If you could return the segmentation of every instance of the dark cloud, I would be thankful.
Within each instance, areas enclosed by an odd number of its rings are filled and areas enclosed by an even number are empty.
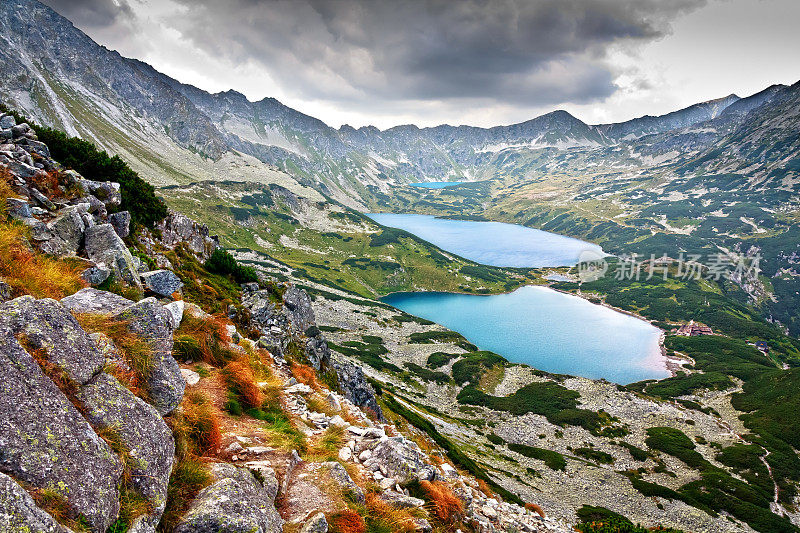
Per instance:
[[[469,98],[529,105],[544,105],[563,102],[582,103],[606,97],[614,91],[614,73],[604,59],[610,45],[647,42],[664,37],[675,17],[702,4],[703,0],[496,0],[492,1],[412,0],[333,1],[311,0],[177,0],[191,9],[177,24],[180,31],[198,47],[238,63],[254,62],[263,64],[276,79],[307,97],[338,101],[356,101],[364,98],[390,100],[423,100]]]
[[[650,42],[667,35],[675,18],[704,4],[703,0],[256,0],[148,0],[183,6],[180,15],[163,22],[179,31],[185,43],[235,65],[254,65],[265,70],[285,91],[301,98],[332,102],[351,108],[402,106],[413,101],[537,106],[598,101],[615,92],[616,70],[606,58],[610,47]],[[115,33],[114,40],[119,42],[125,29],[134,33],[138,24],[133,15],[146,16],[150,4],[145,0],[132,11],[126,0],[44,0],[82,28]]]
[[[134,16],[129,4],[124,0],[115,1],[111,0],[41,0],[47,5],[80,27],[84,27],[90,30],[107,28],[116,24],[125,19],[131,20]]]

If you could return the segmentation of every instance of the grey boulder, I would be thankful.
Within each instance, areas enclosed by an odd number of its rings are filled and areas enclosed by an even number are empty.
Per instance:
[[[141,274],[142,283],[146,289],[160,296],[167,297],[180,290],[183,284],[176,274],[169,270],[156,270]]]
[[[101,285],[111,275],[111,271],[103,265],[94,265],[87,268],[81,272],[81,277],[85,282],[94,287]]]
[[[78,385],[84,384],[102,369],[106,359],[96,348],[93,342],[66,307],[53,299],[43,299],[37,300],[30,296],[22,296],[0,305],[0,328],[5,328],[15,335],[24,335],[31,348],[42,351],[49,362],[56,365],[64,371],[71,381]]]
[[[303,526],[300,530],[300,533],[327,533],[329,529],[329,526],[325,517],[323,513],[319,512],[312,516]]]
[[[180,403],[184,395],[185,382],[180,372],[180,367],[172,356],[173,338],[172,318],[169,311],[159,304],[155,298],[149,297],[114,313],[113,318],[127,322],[129,330],[147,342],[152,348],[151,364],[145,385],[153,404],[162,416],[171,413]]]
[[[317,335],[319,336],[308,339],[305,346],[305,355],[309,364],[317,370],[325,369],[329,368],[331,360],[331,353],[327,343],[322,335]]]
[[[115,207],[121,205],[121,199],[120,184],[115,182],[102,182],[83,179],[79,179],[75,181],[84,194],[90,194],[94,196],[104,203],[108,207]]]
[[[284,307],[288,314],[291,327],[294,333],[298,334],[302,334],[310,327],[316,324],[315,317],[311,303],[311,299],[305,291],[294,286],[290,286],[285,292],[283,296]]]
[[[112,225],[119,236],[123,238],[127,237],[130,233],[130,223],[131,219],[130,212],[126,211],[122,211],[120,212],[114,213],[108,216],[108,222]]]
[[[53,517],[38,507],[32,497],[17,483],[10,477],[0,473],[0,531],[7,532],[52,533],[66,533],[67,529],[57,523]]]
[[[249,470],[224,463],[219,463],[212,466],[212,472],[217,481],[200,492],[181,521],[175,529],[175,533],[282,533],[283,522],[275,508],[274,503],[263,486],[256,479]]]
[[[114,313],[135,303],[134,302],[114,293],[93,288],[85,288],[72,295],[62,299],[61,302],[67,309],[76,313],[109,314]]]
[[[149,515],[151,524],[157,525],[166,503],[167,486],[172,469],[175,450],[175,444],[171,431],[154,407],[134,395],[115,378],[105,373],[100,374],[83,386],[77,396],[86,408],[85,415],[89,422],[96,428],[105,428],[114,430],[130,455],[131,461],[129,465],[132,484],[136,491],[151,504],[152,511]]]
[[[87,228],[85,232],[85,247],[88,258],[96,264],[102,263],[110,267],[118,278],[131,285],[141,287],[138,273],[134,264],[133,257],[111,224],[102,224],[93,227]]]
[[[74,206],[66,208],[51,222],[47,226],[51,235],[50,239],[41,244],[41,250],[45,253],[62,256],[65,255],[75,255],[83,241],[86,225],[81,215],[80,208]]]
[[[118,485],[122,471],[121,462],[105,441],[101,439],[57,386],[43,372],[32,356],[21,347],[9,329],[1,329],[0,334],[0,470],[33,487],[53,490],[65,498],[75,513],[83,515],[93,531],[105,531],[116,518],[119,510]]]
[[[0,118],[0,129],[10,129],[12,128],[17,124],[13,116],[9,114],[3,114]]]

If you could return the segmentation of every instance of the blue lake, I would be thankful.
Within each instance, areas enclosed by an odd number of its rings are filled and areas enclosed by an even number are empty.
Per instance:
[[[459,185],[465,182],[421,182],[419,183],[412,183],[408,185],[415,187],[434,189],[441,189],[447,187]]]
[[[398,293],[385,297],[383,301],[413,315],[431,320],[460,333],[479,348],[496,352],[512,362],[525,364],[549,372],[578,375],[595,379],[604,378],[615,383],[626,384],[645,379],[657,379],[669,376],[659,345],[660,330],[644,321],[589,302],[581,298],[542,287],[524,286],[509,294],[491,295],[470,295],[438,292]]]
[[[602,249],[597,245],[557,234],[513,224],[494,222],[468,221],[437,218],[430,215],[408,214],[374,213],[367,215],[380,224],[405,230],[449,252],[482,264],[507,267],[541,267],[570,266],[577,263],[581,252],[587,250],[602,253]]]

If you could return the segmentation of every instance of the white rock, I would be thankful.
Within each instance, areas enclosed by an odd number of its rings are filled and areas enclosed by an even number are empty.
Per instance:
[[[388,490],[394,487],[396,483],[394,479],[390,478],[384,478],[378,483],[381,489],[384,490]]]
[[[497,516],[497,511],[492,507],[489,505],[484,505],[481,509],[481,513],[485,516],[490,519],[496,519],[498,515]]]
[[[176,329],[180,324],[182,320],[185,308],[185,304],[183,300],[177,300],[163,306],[169,312],[170,320],[170,324],[173,329]]]
[[[385,476],[380,472],[379,471],[373,473],[373,479],[378,482],[379,482],[384,479]]]
[[[348,425],[348,421],[347,423],[340,415],[336,415],[330,419],[329,423],[330,425],[340,427],[344,427]]]
[[[372,456],[372,450],[368,449],[364,449],[359,455],[359,461],[364,462],[371,458]]]
[[[181,369],[180,372],[187,385],[192,386],[196,385],[200,380],[200,375],[196,372],[189,369]]]
[[[345,461],[351,461],[353,457],[353,452],[351,448],[346,446],[341,449],[340,450],[338,455],[340,460]]]
[[[339,401],[334,394],[330,393],[327,397],[326,400],[327,402],[331,407],[334,411],[341,411],[341,405]]]

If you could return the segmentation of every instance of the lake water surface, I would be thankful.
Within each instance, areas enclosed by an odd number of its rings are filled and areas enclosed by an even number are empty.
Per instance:
[[[408,214],[374,213],[367,215],[380,224],[405,230],[445,250],[476,262],[488,265],[507,267],[540,267],[571,266],[577,263],[581,252],[589,250],[602,254],[602,249],[597,245],[561,235],[519,225],[496,222],[470,221],[437,218],[430,215]]]
[[[409,184],[410,186],[423,188],[436,189],[440,189],[461,184],[465,182],[438,182],[434,181],[432,182],[425,182],[413,183]]]
[[[524,286],[509,294],[491,295],[470,295],[438,292],[398,293],[385,297],[383,301],[411,314],[436,322],[447,328],[458,332],[481,349],[490,350],[515,363],[523,363],[544,371],[576,375],[626,384],[645,379],[657,379],[669,376],[659,345],[660,330],[644,321],[589,302],[581,298],[542,287]]]

